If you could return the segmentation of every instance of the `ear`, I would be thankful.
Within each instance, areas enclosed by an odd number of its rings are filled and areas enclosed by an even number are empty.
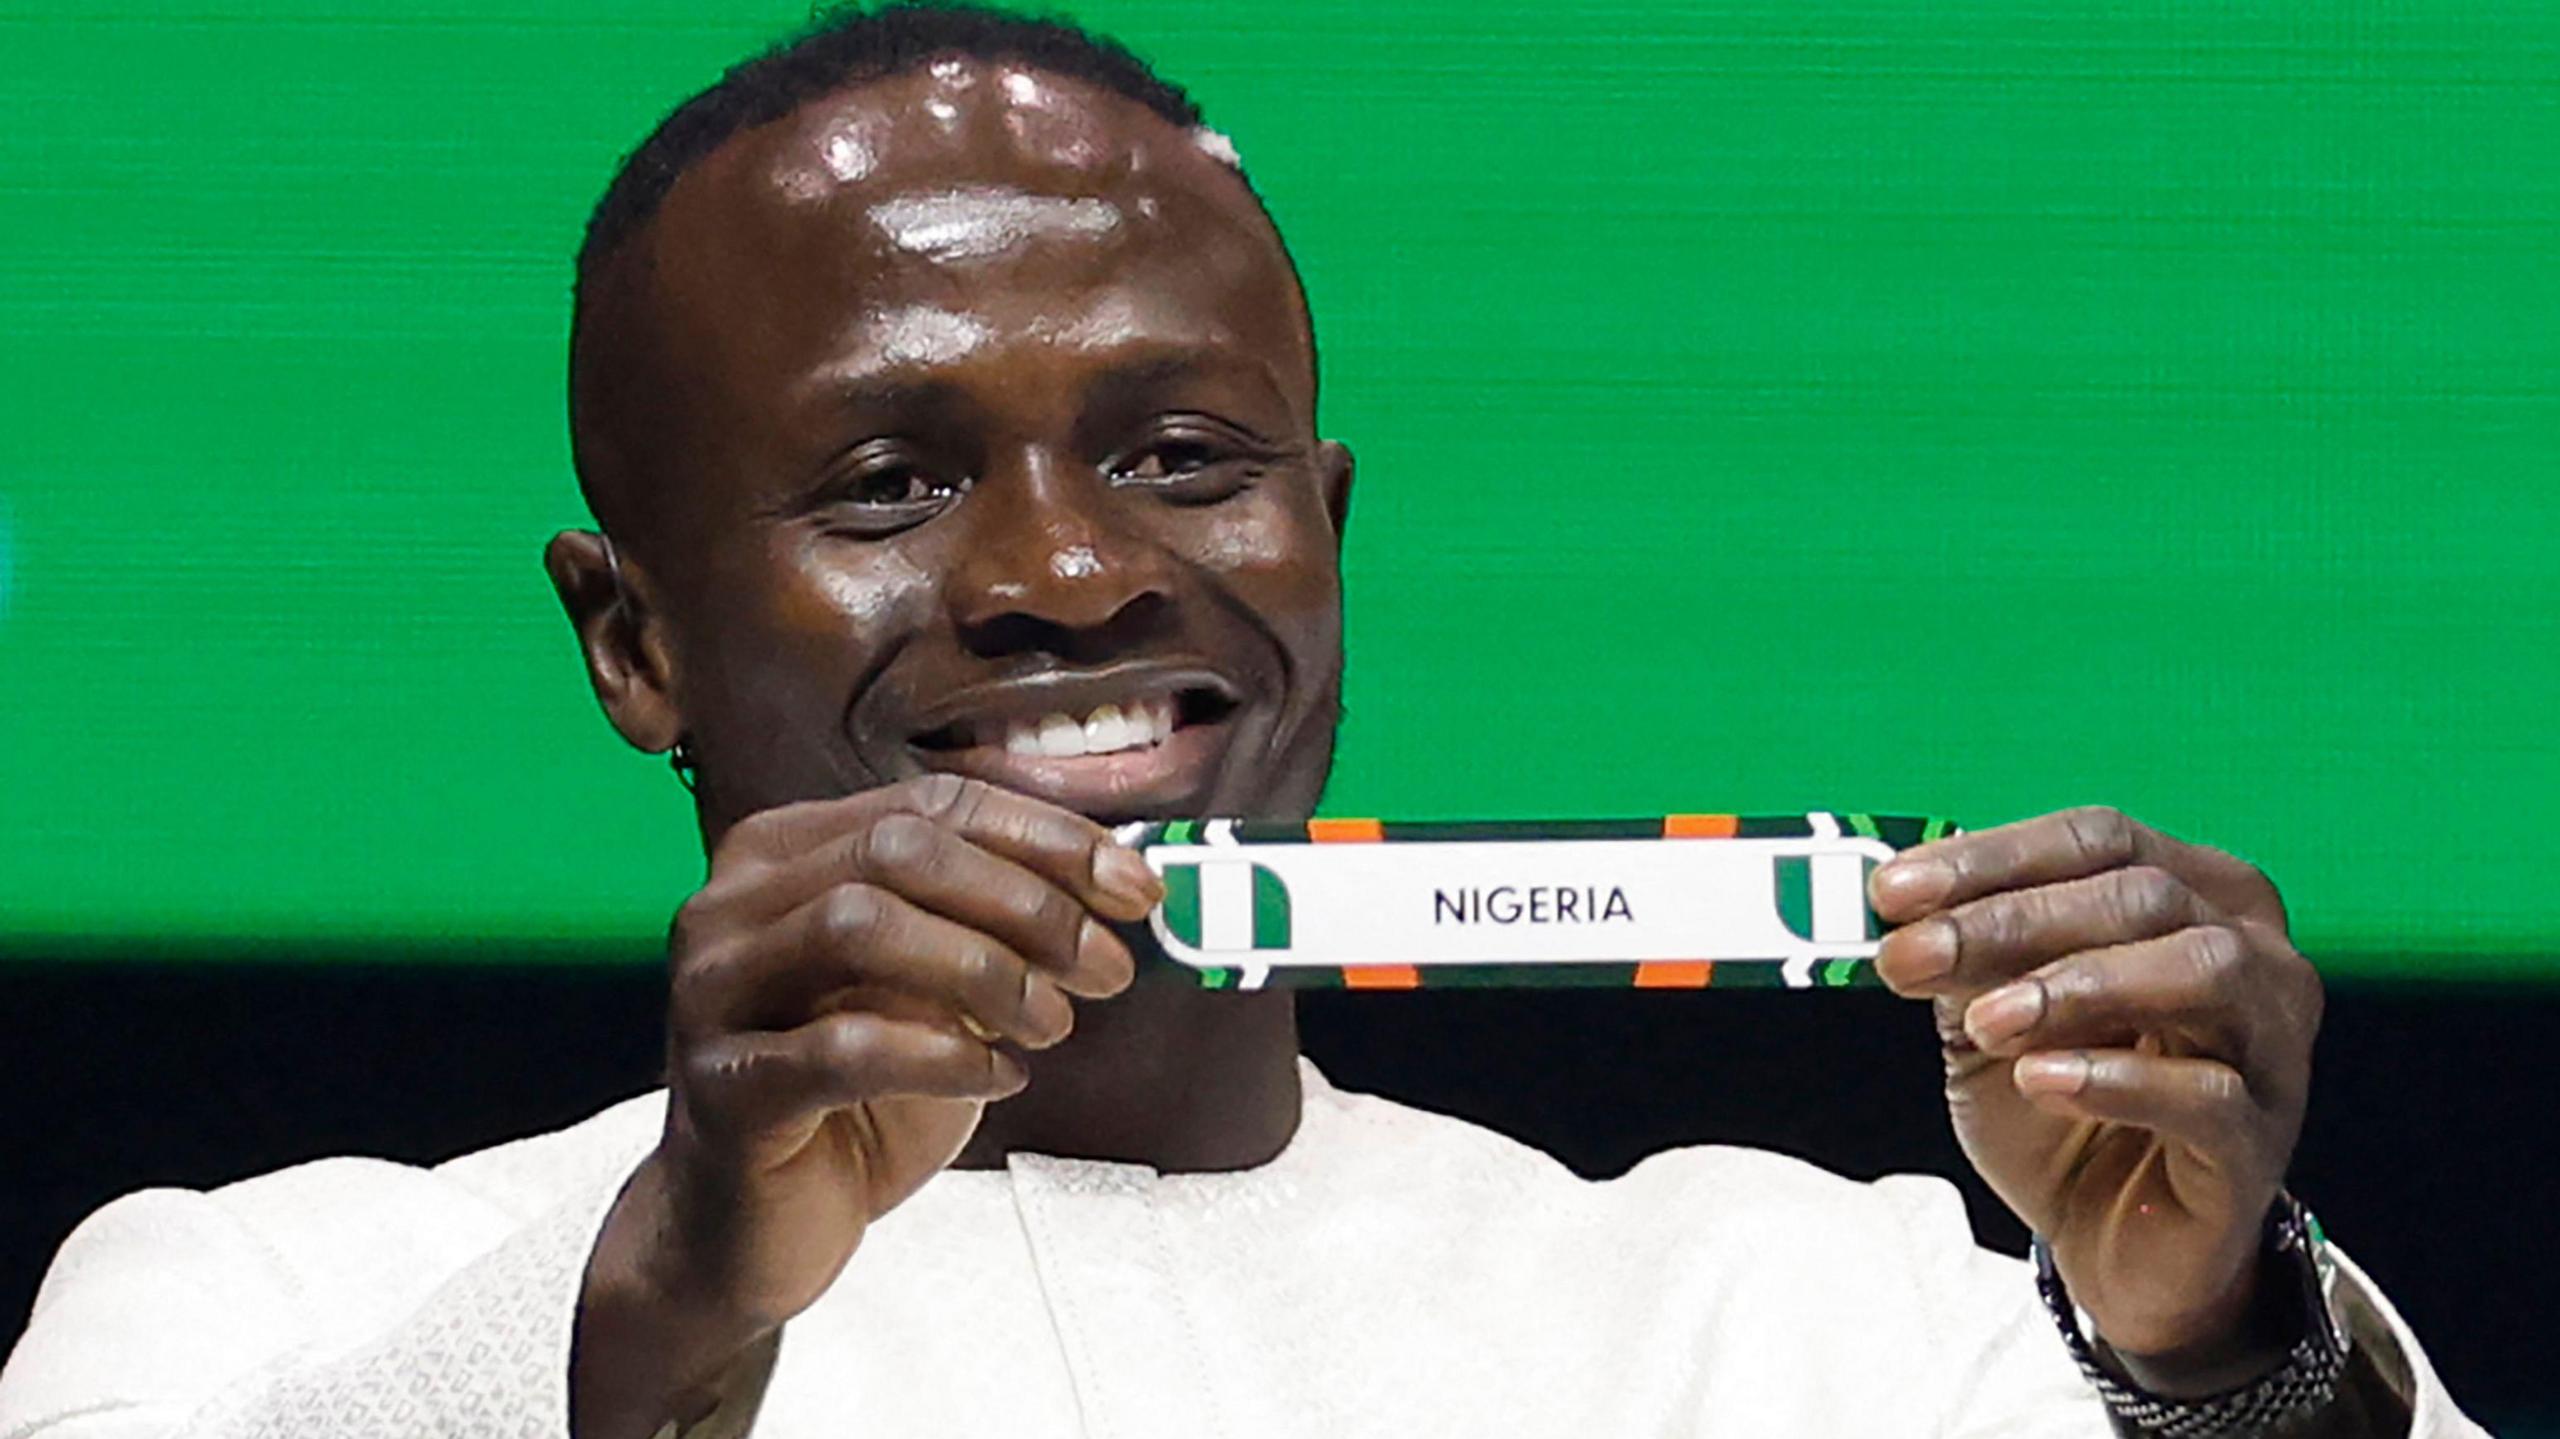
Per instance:
[[[1321,442],[1318,452],[1319,476],[1328,515],[1334,528],[1338,549],[1347,531],[1355,469],[1354,457],[1348,447],[1339,441]]]
[[[577,636],[594,691],[609,721],[626,741],[643,752],[660,753],[673,748],[685,729],[674,695],[673,670],[664,628],[649,600],[647,582],[626,551],[617,558],[608,539],[594,532],[570,530],[555,535],[544,551],[544,566]]]

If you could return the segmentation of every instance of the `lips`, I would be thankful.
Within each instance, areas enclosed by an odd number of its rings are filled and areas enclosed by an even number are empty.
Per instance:
[[[1099,817],[1114,820],[1185,813],[1204,802],[1228,746],[1235,717],[1244,703],[1236,685],[1208,671],[1172,671],[1152,666],[1085,675],[1055,673],[969,692],[940,709],[946,715],[911,739],[908,750],[924,768],[970,775]]]

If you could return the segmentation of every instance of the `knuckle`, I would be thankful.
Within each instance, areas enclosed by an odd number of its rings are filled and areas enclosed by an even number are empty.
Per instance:
[[[944,773],[936,773],[918,777],[907,784],[907,799],[915,814],[957,825],[965,825],[984,801],[987,784],[982,780]]]
[[[2032,931],[2038,928],[2054,906],[2051,897],[2038,892],[2001,895],[1949,912],[1959,968],[2013,954],[2023,947]]]
[[[2326,1000],[2324,979],[2311,959],[2284,942],[2270,945],[2269,961],[2276,978],[2275,991],[2286,1015],[2306,1038],[2317,1031],[2324,1015]]]
[[[2192,927],[2184,933],[2183,951],[2198,988],[2211,995],[2228,995],[2241,980],[2249,955],[2249,947],[2245,937],[2226,925],[2208,924]]]
[[[760,852],[767,840],[769,831],[775,826],[774,812],[768,810],[749,815],[730,826],[713,845],[710,858],[711,867],[714,871],[745,862],[745,857]]]
[[[862,883],[846,883],[832,888],[822,901],[817,927],[823,940],[844,944],[854,944],[874,940],[887,920],[890,910],[888,895],[874,886]]]
[[[944,813],[948,823],[957,828],[966,829],[977,823],[982,812],[995,793],[994,787],[982,780],[964,778],[959,782]]]
[[[672,1026],[680,1033],[697,1032],[719,1010],[717,1001],[729,968],[720,949],[706,946],[689,951],[671,970],[669,980],[669,1015]]]
[[[796,829],[808,823],[830,801],[806,800],[777,805],[749,814],[730,826],[712,848],[711,859],[715,874],[725,867],[752,868],[784,858],[792,846]]]
[[[874,1066],[880,1050],[882,1031],[878,1018],[868,1013],[848,1012],[831,1015],[818,1025],[812,1036],[812,1046],[819,1064],[841,1076],[857,1079]]]
[[[2289,912],[2279,887],[2263,870],[2228,851],[2206,847],[2209,860],[2232,876],[2231,883],[2240,912],[2262,919],[2281,929],[2289,925]]]
[[[2317,967],[2307,957],[2294,953],[2289,967],[2294,972],[2296,985],[2308,1010],[2316,1016],[2325,1004],[2325,980]]]
[[[1020,977],[1014,974],[1004,955],[993,944],[979,941],[968,944],[957,958],[963,991],[991,1017],[1002,1016],[1017,1008],[1023,987]]]
[[[940,831],[933,821],[912,813],[901,811],[884,815],[865,828],[859,836],[858,872],[887,876],[909,875],[926,864],[937,846]]]
[[[2215,1064],[2198,1070],[2194,1080],[2194,1091],[2197,1102],[2207,1110],[2226,1111],[2246,1106],[2250,1099],[2245,1081],[2237,1071],[2225,1065]]]
[[[1033,891],[1026,918],[1037,933],[1047,938],[1059,956],[1071,964],[1081,948],[1085,912],[1082,906],[1060,891],[1042,884]]]
[[[668,945],[671,959],[680,959],[704,947],[719,930],[719,904],[707,888],[687,897],[675,910],[669,924]]]
[[[675,1086],[685,1097],[689,1108],[722,1111],[731,1096],[742,1068],[739,1057],[733,1046],[713,1041],[683,1048],[669,1067]]]
[[[2067,811],[2062,817],[2066,834],[2084,858],[2101,864],[2114,865],[2128,862],[2135,852],[2135,827],[2131,817],[2113,806],[2083,806]]]
[[[2296,1005],[2296,1012],[2306,1033],[2316,1033],[2324,1019],[2326,1000],[2324,981],[2308,962],[2300,966],[2302,973]]]
[[[2076,957],[2056,962],[2027,976],[2025,981],[2042,988],[2047,1022],[2070,1020],[2087,1006],[2104,1000],[2113,983],[2112,977],[2098,964],[2086,958]]]
[[[2118,923],[2128,927],[2152,926],[2183,913],[2188,909],[2186,891],[2183,884],[2166,871],[2150,865],[2135,865],[2117,871],[2112,887]]]

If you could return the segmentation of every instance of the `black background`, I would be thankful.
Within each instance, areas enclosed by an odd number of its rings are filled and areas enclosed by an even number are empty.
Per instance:
[[[149,1185],[208,1186],[322,1155],[361,1153],[425,1162],[561,1125],[656,1082],[660,978],[647,962],[531,965],[437,962],[413,962],[16,962],[0,973],[0,1344],[14,1344],[48,1256],[78,1218],[114,1195]],[[1855,1176],[1919,1170],[1959,1180],[1985,1241],[2016,1252],[2023,1232],[1965,1169],[1938,1097],[1935,1047],[1925,1011],[1873,991],[1546,992],[1322,995],[1303,1006],[1307,1049],[1336,1083],[1470,1118],[1532,1141],[1587,1175],[1617,1174],[1646,1154],[1683,1143],[1736,1143],[1781,1150]],[[2560,1213],[2560,989],[2334,987],[2294,1187],[2409,1317],[2466,1409],[2502,1431],[2560,1426],[2560,1376],[2544,1357],[2555,1312],[2552,1222]]]

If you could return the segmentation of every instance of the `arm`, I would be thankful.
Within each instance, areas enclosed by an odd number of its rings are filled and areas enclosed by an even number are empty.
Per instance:
[[[837,800],[783,807],[739,823],[718,845],[709,879],[678,915],[671,940],[669,1105],[663,1135],[615,1201],[583,1276],[570,1369],[572,1431],[581,1439],[646,1439],[667,1424],[750,1413],[782,1327],[823,1294],[850,1260],[869,1224],[911,1195],[960,1153],[987,1104],[1029,1083],[1021,1054],[1057,1045],[1073,1027],[1071,999],[1115,995],[1134,977],[1133,957],[1099,920],[1138,918],[1161,894],[1144,862],[1084,817],[973,781],[938,775]]]
[[[2174,839],[2111,810],[2086,808],[1920,846],[1878,870],[1872,887],[1879,916],[1902,925],[1883,941],[1877,970],[1897,992],[1932,1001],[1944,1052],[1947,1097],[1960,1142],[1983,1178],[2047,1245],[2071,1299],[2088,1318],[2101,1369],[2165,1400],[2202,1399],[2274,1372],[2303,1328],[2302,1300],[2268,1284],[2264,1229],[2300,1131],[2323,995],[2317,975],[2290,942],[2284,905],[2267,876],[2232,855]],[[2400,1434],[2410,1427],[2409,1395],[2354,1372],[2323,1407],[2287,1419],[2304,1434]]]
[[[2140,1431],[2112,1421],[2073,1365],[2037,1292],[2030,1266],[1975,1244],[1961,1201],[1943,1181],[1904,1176],[1879,1181],[1876,1189],[1891,1198],[1922,1280],[1917,1289],[1931,1305],[1927,1329],[1942,1340],[1931,1361],[1952,1404],[1940,1432],[1950,1439],[2102,1439],[2110,1434],[2138,1439]],[[2334,1268],[2326,1299],[2352,1349],[2337,1402],[2278,1427],[2266,1439],[2342,1439],[2346,1436],[2408,1435],[2415,1439],[2485,1439],[2485,1432],[2457,1409],[2414,1336],[2361,1269],[2333,1248]]]
[[[2346,1366],[2330,1403],[2300,1412],[2273,1427],[2270,1439],[2469,1439],[2486,1433],[2458,1409],[2415,1337],[2366,1274],[2332,1248],[2330,1272],[2320,1300],[2348,1347]],[[2100,1342],[2100,1358],[2115,1373],[2157,1393],[2207,1393],[2246,1384],[2263,1372],[2264,1364],[2225,1362],[2211,1372],[2169,1367],[2116,1354]],[[2263,1321],[2274,1344],[2290,1343],[2302,1318],[2275,1305]],[[2120,1434],[2139,1434],[2135,1428],[2119,1425]]]
[[[653,1150],[633,1142],[562,1182],[552,1208],[515,1228],[455,1186],[394,1166],[335,1160],[312,1168],[367,1175],[367,1183],[268,1206],[253,1226],[214,1195],[147,1194],[104,1210],[67,1244],[0,1386],[0,1439],[502,1436],[648,1439],[669,1423],[702,1439],[738,1433],[751,1421],[781,1328],[835,1281],[871,1221],[910,1195],[959,1153],[986,1101],[1024,1087],[1022,1052],[1056,1044],[1072,1024],[1068,998],[1116,994],[1135,968],[1127,950],[1094,917],[1141,915],[1158,894],[1144,863],[1080,816],[978,784],[938,776],[837,800],[779,809],[735,827],[676,924],[671,948],[670,1097]]]

